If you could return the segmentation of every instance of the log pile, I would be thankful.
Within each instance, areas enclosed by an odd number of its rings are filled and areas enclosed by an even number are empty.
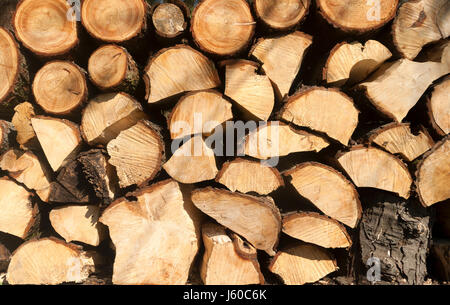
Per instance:
[[[448,0],[379,1],[283,0],[201,0],[192,7],[192,1],[84,0],[79,7],[72,7],[64,0],[6,0],[0,4],[0,278],[9,284],[36,284],[91,283],[94,277],[104,283],[141,285],[182,284],[228,285],[272,284],[302,285],[326,283],[344,278],[346,283],[422,284],[429,280],[441,282],[450,280],[450,41],[450,8]]]

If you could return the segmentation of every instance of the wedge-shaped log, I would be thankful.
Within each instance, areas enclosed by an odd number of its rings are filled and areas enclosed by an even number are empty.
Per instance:
[[[450,77],[448,77],[444,80],[434,88],[431,98],[428,99],[428,111],[431,122],[435,130],[441,135],[445,135],[450,133]]]
[[[308,11],[311,1],[309,0],[279,0],[275,1],[269,0],[255,0],[253,2],[254,10],[258,19],[262,21],[268,27],[275,30],[287,30],[294,27],[304,19]]]

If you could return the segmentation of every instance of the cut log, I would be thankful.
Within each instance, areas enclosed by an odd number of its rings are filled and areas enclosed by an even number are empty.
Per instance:
[[[269,167],[257,162],[238,158],[236,159],[225,163],[216,178],[216,181],[226,186],[230,191],[238,191],[244,193],[255,192],[261,195],[266,195],[285,185],[283,179],[278,171],[275,167]]]
[[[302,245],[290,247],[278,252],[277,254],[273,259],[269,267],[270,271],[280,276],[286,285],[302,285],[308,283],[313,283],[319,280],[338,269],[336,263],[331,255],[327,250],[314,245],[306,244],[302,244]]]
[[[255,248],[248,244],[246,244],[248,254],[250,257],[241,256],[239,252],[235,249],[235,245],[230,237],[226,233],[225,228],[220,225],[213,223],[207,223],[202,226],[202,230],[203,242],[205,246],[205,252],[203,256],[201,268],[201,276],[202,280],[205,285],[240,285],[263,284],[264,280],[257,261],[257,253]]]
[[[400,197],[409,198],[412,181],[411,175],[403,162],[394,156],[386,152],[376,148],[371,147],[355,146],[348,151],[337,156],[338,161],[347,174],[348,174],[357,187],[362,187],[375,188],[391,192],[397,193]]]
[[[275,30],[287,30],[296,26],[303,20],[308,12],[310,4],[310,0],[279,0],[275,1],[269,0],[255,0],[253,3],[255,13],[259,20],[260,20],[268,27]]]
[[[199,249],[201,216],[199,212],[193,205],[186,190],[180,189],[179,184],[171,180],[167,180],[141,190],[134,194],[138,201],[131,202],[121,198],[107,208],[99,220],[109,227],[110,235],[116,249],[112,282],[115,284],[164,284],[181,285],[186,283],[191,265]]]
[[[94,246],[98,246],[102,240],[106,237],[106,231],[104,225],[98,222],[100,215],[99,207],[91,205],[83,206],[71,205],[73,206],[67,206],[55,208],[50,211],[49,218],[52,226],[58,234],[62,236],[67,243],[74,241],[82,242],[83,243]]]
[[[401,124],[397,123],[390,123],[374,130],[369,139],[371,143],[373,142],[382,147],[392,154],[399,154],[408,161],[410,162],[422,155],[431,148],[434,144],[433,140],[423,126],[415,135],[411,129],[410,124],[404,123]]]
[[[431,123],[436,131],[441,135],[445,135],[450,133],[450,77],[448,77],[444,80],[434,88],[431,98],[428,99],[428,111]]]
[[[23,45],[39,56],[48,57],[66,54],[78,44],[78,38],[77,21],[73,18],[66,17],[71,10],[69,2],[62,0],[47,0],[38,2],[31,0],[19,1],[14,18],[14,25],[16,37],[21,41]]]
[[[81,124],[81,129],[83,137],[89,145],[105,145],[113,139],[117,137],[121,131],[131,127],[136,124],[139,120],[147,118],[140,104],[130,96],[124,93],[106,93],[98,96],[89,102],[83,112]]]
[[[431,255],[433,259],[434,267],[436,274],[438,274],[440,279],[444,281],[450,281],[450,241],[447,239],[437,239],[435,238],[432,243],[431,250]]]
[[[395,46],[403,57],[413,60],[417,56],[424,46],[430,43],[438,41],[447,37],[450,35],[450,3],[445,0],[421,0],[417,1],[412,1],[404,2],[399,9],[397,16],[394,21],[392,33]]]
[[[107,91],[125,92],[131,94],[135,92],[140,80],[139,70],[134,60],[125,48],[115,45],[106,45],[97,49],[90,57],[88,63],[88,70],[91,81],[102,90]]]
[[[38,157],[31,152],[20,152],[20,151],[11,149],[0,157],[0,168],[8,172],[9,176],[16,180],[18,182],[24,184],[27,188],[35,191],[42,201],[47,202],[49,201],[51,175],[50,177],[49,171],[38,158]]]
[[[56,238],[45,238],[43,239],[30,241],[23,244],[14,252],[10,262],[7,274],[7,280],[9,284],[16,285],[30,284],[35,285],[54,285],[64,283],[80,283],[86,280],[90,274],[95,271],[95,264],[94,259],[89,252],[82,251],[81,247],[72,244],[68,244]]]
[[[193,137],[176,150],[172,157],[162,166],[168,174],[174,179],[179,182],[187,184],[210,180],[214,179],[218,172],[215,158],[214,151],[206,145],[201,135],[198,135]]]
[[[314,87],[302,91],[290,97],[282,109],[280,115],[281,119],[292,123],[296,125],[310,128],[317,131],[325,133],[333,139],[338,141],[344,145],[348,145],[352,135],[358,124],[358,118],[359,112],[354,105],[352,99],[342,92],[335,89],[329,89],[321,87]]]
[[[251,131],[245,138],[244,151],[246,155],[259,159],[264,160],[276,157],[286,156],[292,153],[312,151],[318,152],[329,145],[327,141],[320,137],[300,130],[296,130],[290,126],[280,122],[272,121],[264,125],[259,127],[255,130]]]
[[[279,100],[283,99],[289,92],[293,82],[299,71],[306,51],[312,43],[312,37],[304,33],[298,31],[287,35],[276,38],[268,38],[260,39],[253,47],[250,53],[250,55],[255,57],[258,61],[262,62],[262,69],[273,83],[276,95]]]
[[[270,79],[265,75],[260,75],[256,72],[259,68],[259,64],[246,60],[231,60],[224,62],[226,69],[225,95],[226,95],[238,103],[237,104],[252,116],[263,121],[267,121],[271,115],[275,102],[274,91]]]
[[[352,243],[350,238],[344,226],[343,226],[336,221],[326,216],[315,213],[302,212],[291,214],[283,218],[283,232],[297,239],[326,248],[349,248]]]
[[[281,217],[279,211],[271,197],[257,197],[235,193],[229,191],[207,187],[208,188],[194,190],[192,193],[192,200],[196,207],[209,216],[213,218],[219,223],[242,236],[256,248],[265,251],[270,255],[275,255],[275,248],[278,242],[278,238],[281,228]]]
[[[202,134],[208,135],[212,133],[217,126],[233,118],[232,105],[227,100],[223,98],[222,94],[213,90],[208,90],[189,93],[182,97],[173,109],[168,119],[168,125],[172,139],[182,138],[189,135]]]
[[[164,144],[158,128],[153,124],[146,120],[142,120],[133,126],[123,131],[113,140],[108,143],[107,148],[108,153],[111,157],[108,162],[115,167],[119,178],[119,183],[121,187],[127,187],[134,184],[141,186],[153,179],[160,170],[165,157],[164,148]]]
[[[146,98],[150,104],[163,100],[184,92],[208,89],[218,87],[221,83],[216,69],[213,62],[199,52],[185,45],[178,45],[171,48],[161,50],[150,60],[144,72],[144,80],[146,84]]]
[[[347,0],[343,1],[327,0],[315,0],[322,16],[334,27],[346,32],[363,33],[372,31],[381,27],[394,18],[397,10],[398,0],[370,1],[359,1]]]
[[[196,7],[192,14],[191,27],[192,36],[199,48],[206,52],[222,56],[237,54],[248,46],[255,30],[256,23],[253,18],[249,5],[245,0],[202,0]]]
[[[351,85],[361,82],[382,65],[387,60],[393,55],[383,44],[375,40],[368,40],[364,45],[358,42],[347,43],[345,42],[336,45],[331,51],[323,71],[323,79],[330,85],[339,87],[346,84]]]
[[[33,93],[37,103],[48,113],[60,115],[69,114],[79,107],[87,100],[88,92],[85,76],[85,72],[78,66],[68,61],[52,61],[43,66],[37,73],[33,82]]]
[[[152,17],[152,21],[156,34],[160,37],[164,39],[173,39],[183,34],[187,27],[187,22],[186,18],[190,12],[189,10],[182,1],[169,1],[166,3],[162,3],[157,5],[153,10]]]
[[[352,228],[355,228],[361,216],[362,209],[358,194],[353,184],[349,181],[339,172],[333,168],[316,162],[307,162],[298,165],[292,169],[283,173],[283,175],[292,177],[290,183],[293,185],[300,195],[308,199],[319,209],[327,215],[339,221]]]
[[[9,122],[2,120],[0,120],[0,155],[2,154],[9,149],[14,144],[14,140],[15,130],[13,125]]]
[[[16,140],[22,149],[37,148],[39,144],[31,123],[31,118],[35,116],[35,112],[33,106],[29,102],[25,102],[18,105],[14,108],[15,113],[12,118],[12,123],[14,127],[17,132]]]
[[[417,167],[418,169],[416,173],[416,188],[423,206],[428,207],[436,203],[450,198],[450,189],[448,186],[448,182],[450,178],[450,160],[449,156],[450,152],[450,137],[449,135],[433,147],[431,151],[426,154]]]
[[[7,271],[8,266],[10,261],[11,254],[9,250],[2,244],[0,242],[0,273]]]
[[[81,147],[82,141],[80,133],[79,126],[76,124],[67,120],[41,116],[36,116],[31,119],[33,128],[48,161],[52,168],[55,172],[67,162],[75,158],[76,155]]]

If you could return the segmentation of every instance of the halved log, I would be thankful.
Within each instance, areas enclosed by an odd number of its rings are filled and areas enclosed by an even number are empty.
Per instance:
[[[358,118],[359,112],[356,108],[351,98],[342,92],[336,89],[319,87],[313,87],[302,91],[290,97],[280,112],[280,118],[296,125],[307,127],[325,133],[330,137],[338,141],[344,145],[348,145],[350,139],[358,124]]]
[[[275,1],[269,0],[255,0],[253,3],[255,13],[259,20],[260,20],[268,27],[275,30],[287,30],[296,26],[303,20],[308,12],[310,4],[310,0],[279,0]]]
[[[39,146],[39,144],[31,123],[31,118],[35,116],[35,112],[33,106],[29,102],[25,102],[18,105],[14,108],[15,113],[14,114],[11,121],[14,127],[17,132],[16,140],[22,149],[26,149],[35,148]]]
[[[238,105],[251,115],[262,121],[267,121],[271,114],[275,103],[274,91],[270,79],[265,75],[259,75],[257,72],[260,64],[246,60],[229,60],[222,63],[227,66],[226,67],[225,95],[236,101]]]
[[[2,154],[9,149],[14,143],[14,138],[15,132],[14,125],[7,121],[1,120],[0,121],[0,155]]]
[[[280,187],[284,186],[284,181],[277,169],[275,167],[271,167],[261,164],[261,162],[245,160],[245,159],[238,158],[236,159],[225,163],[216,178],[216,181],[226,186],[230,191],[238,191],[244,193],[255,192],[261,195],[266,195],[276,190]]]
[[[71,121],[43,116],[36,116],[31,119],[31,123],[47,159],[52,168],[55,172],[67,162],[75,158],[76,155],[81,147],[82,141],[79,126]]]
[[[237,246],[227,234],[223,226],[213,223],[207,223],[202,226],[203,241],[205,248],[205,252],[203,256],[200,272],[202,280],[205,285],[239,285],[264,284],[264,279],[261,273],[257,259],[257,250],[250,245],[246,243],[248,257],[243,256],[234,248]]]
[[[232,107],[231,103],[224,99],[221,93],[214,90],[207,90],[203,91],[192,92],[184,95],[174,107],[168,119],[168,125],[172,139],[182,138],[189,135],[202,134],[211,134],[217,126],[233,118]]]
[[[154,103],[187,91],[192,91],[210,89],[220,86],[220,80],[216,69],[213,62],[199,52],[188,46],[184,45],[177,45],[177,46],[161,50],[150,60],[144,71],[144,79],[146,86],[146,98],[149,103]]]
[[[448,77],[441,82],[441,83],[434,87],[433,94],[432,92],[431,98],[428,99],[428,113],[432,124],[435,130],[441,135],[445,135],[450,133],[450,77]]]
[[[271,197],[257,197],[235,193],[229,191],[207,187],[208,188],[199,189],[192,191],[192,200],[196,207],[206,214],[213,218],[219,223],[242,236],[256,248],[265,251],[270,255],[275,255],[275,248],[278,242],[278,238],[281,228],[281,217],[279,211]]]
[[[390,123],[372,131],[369,140],[371,143],[373,142],[393,154],[399,154],[408,161],[410,162],[423,154],[431,148],[435,143],[428,133],[426,129],[422,127],[421,130],[414,134],[409,123]]]
[[[277,98],[280,100],[286,96],[289,92],[293,82],[300,69],[305,52],[312,43],[312,37],[304,33],[298,31],[278,38],[264,38],[259,40],[253,47],[250,53],[250,55],[255,57],[258,61],[262,62],[262,69],[270,79],[274,85]]]
[[[354,146],[347,152],[339,154],[337,157],[338,162],[350,177],[357,187],[364,187],[375,188],[396,193],[405,199],[409,198],[412,181],[411,175],[403,162],[394,156],[382,150],[372,147]]]
[[[448,182],[450,178],[450,160],[449,156],[450,152],[450,136],[448,136],[436,144],[431,151],[426,154],[417,167],[416,178],[415,184],[421,201],[424,206],[428,207],[436,203],[450,198],[450,189],[448,186]]]
[[[98,96],[90,101],[83,111],[81,126],[82,135],[86,142],[91,145],[105,145],[113,139],[117,137],[121,131],[126,129],[136,124],[140,120],[148,117],[143,111],[142,106],[132,97],[124,93],[106,93]]]
[[[292,177],[290,183],[293,185],[300,195],[308,199],[319,209],[327,215],[343,223],[352,228],[355,228],[361,216],[362,209],[358,194],[353,184],[345,178],[346,177],[333,168],[316,162],[306,162],[298,165],[292,169],[283,173],[283,175]]]
[[[10,260],[11,254],[9,250],[1,243],[0,244],[0,273],[4,272],[7,270]]]
[[[331,51],[323,71],[323,79],[326,80],[329,85],[341,87],[346,84],[350,85],[358,83],[366,78],[381,65],[393,55],[383,44],[375,40],[368,40],[364,45],[358,42],[349,43],[345,42],[336,45]]]
[[[199,48],[208,53],[224,56],[237,54],[248,46],[254,33],[256,23],[253,18],[249,5],[245,0],[202,0],[196,7],[192,13],[191,30],[193,38]]]
[[[331,255],[327,250],[317,246],[309,244],[301,244],[303,245],[293,246],[280,251],[276,255],[273,259],[269,267],[270,271],[280,276],[286,285],[302,285],[308,283],[313,283],[319,280],[338,269],[335,261]]]
[[[162,166],[168,174],[174,179],[179,182],[187,184],[200,182],[202,181],[211,180],[215,178],[218,172],[214,152],[211,148],[207,146],[201,135],[198,135],[191,138],[175,151],[171,158]]]
[[[199,212],[193,205],[186,189],[182,189],[179,184],[172,180],[167,180],[143,189],[133,194],[138,200],[132,202],[125,199],[120,199],[108,207],[99,220],[109,227],[110,235],[116,249],[112,282],[116,284],[185,284],[188,278],[190,268],[199,248],[201,216]]]
[[[186,5],[181,1],[177,0],[173,0],[162,3],[156,5],[152,10],[152,21],[156,34],[160,37],[164,39],[174,39],[178,37],[184,33],[187,27],[187,23],[190,12]]]

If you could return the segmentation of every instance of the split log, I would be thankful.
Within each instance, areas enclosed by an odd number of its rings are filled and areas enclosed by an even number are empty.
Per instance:
[[[201,216],[198,210],[193,206],[186,189],[181,189],[179,184],[171,180],[167,180],[143,189],[134,194],[137,200],[132,202],[125,199],[120,199],[108,207],[99,220],[109,227],[110,235],[116,249],[112,282],[115,284],[185,284],[188,278],[190,268],[199,248]]]
[[[290,182],[295,188],[299,194],[312,202],[317,208],[330,217],[339,221],[352,228],[355,228],[361,216],[362,209],[358,194],[353,184],[349,181],[339,172],[333,168],[316,162],[307,162],[298,165],[292,169],[282,173],[286,176],[290,176],[291,180]]]
[[[4,272],[7,270],[10,260],[11,254],[9,250],[2,244],[0,242],[0,273]]]
[[[226,67],[226,71],[225,94],[232,99],[251,116],[263,121],[267,121],[271,115],[275,102],[274,91],[270,79],[265,75],[260,75],[256,72],[259,68],[259,64],[246,60],[231,60],[223,62]]]
[[[67,61],[51,61],[43,66],[37,73],[33,82],[33,92],[36,102],[48,113],[59,115],[72,113],[75,109],[80,108],[83,103],[87,100],[88,90],[84,71],[76,65]]]
[[[22,149],[27,149],[39,147],[39,143],[36,136],[31,123],[31,118],[35,116],[35,112],[33,106],[29,102],[25,102],[18,105],[14,108],[15,113],[14,114],[11,121],[14,127],[17,132],[16,140]]]
[[[107,146],[108,153],[111,158],[107,161],[115,167],[119,178],[119,183],[120,187],[127,187],[134,184],[141,186],[153,179],[160,170],[165,158],[163,139],[159,132],[159,128],[147,120],[141,120],[131,127],[120,132],[116,139],[110,141]]]
[[[431,98],[428,99],[428,111],[431,123],[436,131],[441,135],[445,135],[450,133],[450,77],[448,77],[436,86],[434,88]]]
[[[302,285],[308,283],[313,283],[319,280],[338,269],[335,261],[331,255],[327,250],[314,245],[306,244],[302,244],[302,245],[290,247],[278,252],[272,261],[269,267],[270,271],[280,276],[286,285]]]
[[[355,146],[350,149],[350,151],[337,155],[338,162],[350,177],[357,187],[364,187],[375,188],[396,193],[401,197],[407,199],[410,195],[410,191],[412,180],[411,176],[406,166],[401,160],[386,152],[376,148],[371,147],[367,148],[362,146]]]
[[[83,111],[81,125],[82,136],[89,145],[105,145],[118,136],[120,132],[136,124],[140,120],[148,117],[143,111],[142,106],[132,97],[124,93],[106,93],[98,96],[89,102]]]
[[[203,0],[197,5],[192,14],[191,27],[192,36],[198,47],[204,51],[212,54],[221,56],[234,55],[245,49],[248,45],[254,33],[256,24],[254,20],[248,3],[244,0]]]
[[[417,167],[416,178],[415,182],[418,194],[422,203],[426,208],[436,203],[450,198],[450,189],[448,186],[448,182],[450,178],[450,160],[449,156],[450,152],[450,137],[449,135],[433,147],[431,151],[426,154]]]
[[[418,0],[420,1],[404,2],[399,9],[397,16],[394,21],[392,33],[395,46],[403,57],[412,60],[417,56],[425,45],[444,39],[450,35],[450,4],[445,0]]]
[[[225,228],[220,225],[213,223],[205,223],[202,227],[203,242],[205,246],[205,252],[203,256],[200,272],[202,280],[205,285],[241,285],[264,284],[264,279],[260,270],[257,258],[257,253],[256,249],[247,243],[245,243],[246,251],[245,256],[236,249],[239,245],[233,242],[231,238],[226,234]]]
[[[14,140],[15,130],[13,125],[9,122],[2,120],[0,120],[0,155],[2,154],[9,149],[14,144]]]
[[[131,94],[135,92],[139,83],[140,77],[138,68],[134,60],[125,48],[115,45],[106,45],[97,49],[90,57],[88,63],[88,70],[91,81],[102,90],[107,91],[125,92]]]
[[[80,133],[79,126],[71,121],[41,116],[36,116],[31,119],[31,123],[46,157],[50,165],[55,172],[67,162],[75,158],[76,155],[81,147],[82,141]]]
[[[292,123],[296,125],[310,128],[317,131],[325,133],[333,139],[338,141],[344,145],[348,145],[352,135],[358,124],[358,118],[359,112],[353,103],[352,99],[342,92],[336,89],[329,89],[321,87],[314,87],[302,91],[290,97],[282,108],[280,115],[281,119]]]
[[[82,242],[83,243],[94,246],[98,246],[102,240],[106,237],[106,231],[104,225],[98,222],[100,215],[100,208],[92,205],[84,206],[71,205],[73,206],[67,206],[55,208],[50,211],[49,218],[52,226],[58,234],[62,236],[67,243],[74,241]]]
[[[432,243],[431,250],[431,255],[433,259],[433,266],[440,279],[446,281],[450,281],[450,241],[443,239],[434,239]]]
[[[265,251],[270,255],[275,255],[275,247],[277,246],[279,234],[281,230],[281,217],[279,211],[271,197],[257,197],[235,193],[229,191],[207,187],[208,188],[194,190],[192,193],[192,200],[196,207],[222,225],[242,236],[256,248]]]
[[[173,40],[180,36],[184,33],[187,28],[187,23],[190,12],[186,5],[182,1],[174,0],[159,4],[154,7],[152,11],[152,21],[155,32],[158,36],[164,40]]]
[[[201,135],[198,135],[191,138],[175,151],[171,158],[162,166],[170,176],[178,182],[187,184],[210,180],[214,179],[218,172],[216,165],[215,155],[213,150],[207,146]]]
[[[255,192],[261,195],[266,195],[276,190],[280,187],[284,186],[284,181],[277,169],[274,167],[269,167],[257,162],[238,158],[236,159],[225,163],[216,178],[216,181],[226,186],[230,191],[238,191],[244,193]]]
[[[95,263],[94,259],[90,253],[83,251],[81,247],[73,244],[68,244],[56,238],[46,238],[38,240],[32,240],[21,245],[14,253],[8,268],[7,277],[8,283],[14,285],[22,284],[43,285],[54,285],[64,283],[80,283],[86,280],[90,274],[95,271]]]
[[[150,104],[169,98],[184,92],[202,90],[218,87],[221,83],[216,69],[213,62],[199,52],[185,45],[177,45],[177,46],[161,50],[149,62],[144,72],[144,79],[146,86],[146,98]]]
[[[204,90],[206,91],[201,91],[189,93],[182,97],[174,107],[168,119],[168,125],[172,139],[182,138],[189,135],[202,134],[208,135],[212,133],[215,128],[226,121],[233,119],[232,107],[231,103],[224,99],[221,93],[213,90]]]
[[[255,0],[253,3],[255,14],[262,23],[273,30],[288,30],[296,26],[304,19],[308,12],[310,4],[310,0],[279,0],[275,1],[269,0]]]
[[[259,40],[253,47],[250,53],[251,56],[255,57],[258,61],[262,62],[262,69],[273,83],[276,95],[278,100],[283,99],[289,92],[293,82],[299,71],[306,51],[312,43],[312,37],[304,33],[298,31],[287,35],[276,38],[264,38]]]
[[[399,154],[408,161],[411,162],[429,150],[435,143],[428,133],[426,129],[422,127],[421,130],[416,133],[412,132],[410,124],[406,123],[398,124],[400,123],[390,123],[372,131],[369,141],[375,143],[389,152],[393,154]]]
[[[368,40],[364,45],[358,42],[347,43],[345,42],[336,45],[331,51],[323,71],[323,78],[329,85],[341,87],[346,84],[351,85],[361,82],[382,65],[387,60],[393,55],[383,44],[375,40]]]

